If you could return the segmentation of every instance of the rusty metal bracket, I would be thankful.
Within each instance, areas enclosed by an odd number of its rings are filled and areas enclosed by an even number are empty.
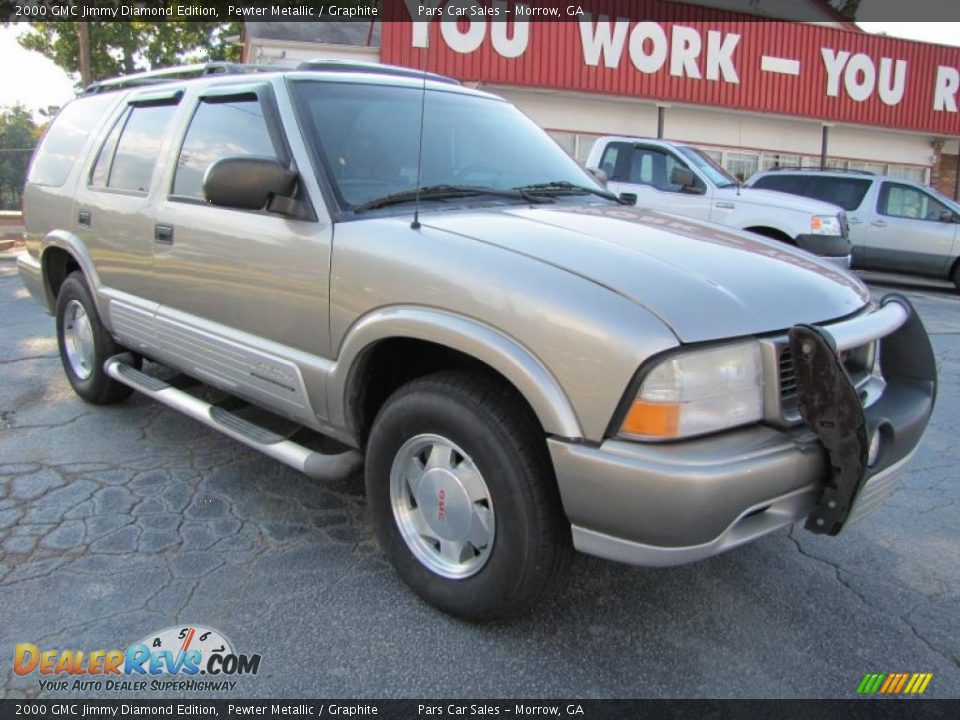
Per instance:
[[[797,325],[789,330],[789,339],[798,384],[800,413],[804,421],[819,438],[828,453],[830,471],[823,490],[805,524],[805,528],[813,533],[835,535],[839,533],[851,510],[853,502],[866,479],[868,440],[867,423],[861,402],[827,334],[815,326]]]

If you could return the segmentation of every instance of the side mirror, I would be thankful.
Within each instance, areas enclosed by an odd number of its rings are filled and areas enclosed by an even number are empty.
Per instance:
[[[225,157],[215,162],[207,169],[203,181],[203,191],[205,199],[214,205],[238,209],[257,210],[264,210],[274,197],[290,197],[294,192],[298,178],[297,173],[285,167],[277,159],[252,156]]]
[[[609,180],[607,173],[603,170],[599,168],[595,168],[587,167],[586,171],[592,176],[604,187],[606,187]]]
[[[939,218],[940,222],[947,223],[957,223],[960,218],[954,213],[948,210],[943,210],[940,214]]]
[[[693,194],[704,194],[705,190],[698,185],[696,177],[692,171],[688,169],[679,167],[674,167],[670,174],[670,184],[680,186],[680,191],[684,193]]]

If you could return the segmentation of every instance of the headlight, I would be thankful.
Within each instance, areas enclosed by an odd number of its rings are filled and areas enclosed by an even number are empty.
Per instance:
[[[644,377],[620,427],[619,437],[642,440],[663,440],[689,437],[759,421],[763,415],[763,374],[759,342],[747,341],[706,349],[675,353],[665,358]]]
[[[819,235],[842,236],[842,228],[840,220],[838,216],[826,216],[819,215],[811,217],[810,234]]]

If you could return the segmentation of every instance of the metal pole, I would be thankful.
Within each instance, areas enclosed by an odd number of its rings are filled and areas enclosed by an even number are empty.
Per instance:
[[[657,138],[661,140],[664,136],[665,116],[666,107],[662,106],[658,106],[657,134]]]
[[[822,125],[822,142],[821,146],[820,169],[825,170],[827,166],[828,143],[829,135],[829,125]]]

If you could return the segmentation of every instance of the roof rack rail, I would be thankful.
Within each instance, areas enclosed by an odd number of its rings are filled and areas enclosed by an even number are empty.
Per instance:
[[[822,172],[848,173],[872,176],[877,174],[871,171],[854,169],[838,168],[831,168],[792,166],[777,166],[766,169],[771,172],[784,171]]]
[[[378,74],[429,80],[456,85],[460,85],[460,82],[452,78],[438,74],[400,66],[362,61],[328,58],[320,58],[301,62],[295,69],[300,70],[374,73]]]
[[[195,79],[217,74],[232,75],[260,72],[276,72],[284,68],[277,66],[261,65],[226,62],[209,62],[205,63],[172,67],[126,75],[98,81],[91,84],[83,90],[82,95],[94,94],[124,88],[181,80]]]

